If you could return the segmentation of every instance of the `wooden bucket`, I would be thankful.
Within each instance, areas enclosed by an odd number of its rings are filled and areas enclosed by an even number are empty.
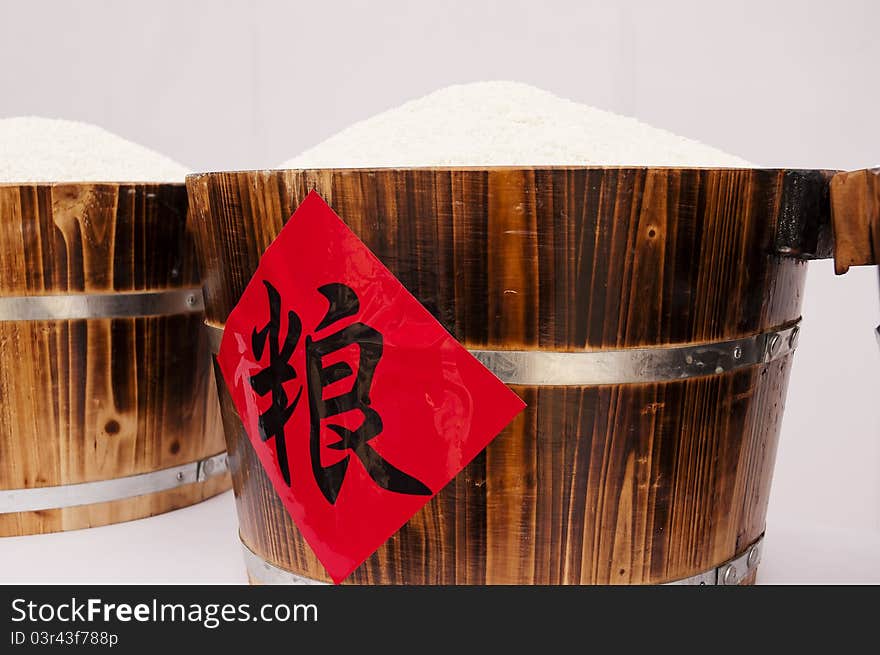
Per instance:
[[[429,311],[529,404],[496,440],[349,578],[349,582],[435,584],[752,583],[760,556],[771,479],[792,353],[796,344],[806,259],[827,248],[827,173],[819,171],[600,168],[293,170],[190,175],[187,182],[206,299],[206,316],[215,340],[270,243],[309,191],[314,188]],[[217,376],[244,551],[252,583],[329,581],[276,495],[249,442],[221,378]]]
[[[187,201],[183,184],[0,184],[0,536],[53,532],[131,520],[190,505],[230,487],[208,349],[201,326],[203,306],[192,243],[186,229]]]

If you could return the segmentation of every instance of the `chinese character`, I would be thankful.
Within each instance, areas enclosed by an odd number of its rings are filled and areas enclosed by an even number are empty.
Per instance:
[[[370,391],[375,371],[383,353],[383,337],[378,331],[361,322],[355,322],[319,339],[305,336],[306,378],[310,415],[310,454],[312,470],[317,484],[327,501],[334,505],[340,492],[350,460],[350,454],[330,466],[321,465],[321,422],[357,409],[363,417],[360,426],[353,430],[331,421],[325,426],[341,438],[337,441],[326,448],[354,453],[370,476],[381,488],[398,493],[414,495],[431,495],[432,491],[423,483],[392,465],[367,443],[383,431],[381,415],[370,406]],[[280,470],[287,486],[291,483],[285,443],[285,426],[296,409],[302,393],[302,385],[290,404],[283,384],[297,378],[296,370],[290,363],[302,332],[302,322],[295,312],[288,311],[288,329],[284,342],[280,341],[281,296],[268,281],[264,281],[267,290],[270,312],[269,322],[261,331],[253,330],[252,345],[257,359],[262,358],[267,340],[269,344],[269,365],[251,378],[251,385],[259,396],[272,395],[272,406],[259,417],[260,435],[263,442],[273,437]],[[359,312],[359,301],[354,291],[346,285],[334,282],[317,289],[330,302],[326,314],[314,331],[319,332]],[[359,354],[356,374],[347,362],[341,360],[325,366],[323,358],[356,344]],[[353,378],[352,389],[330,398],[324,398],[325,387],[348,378]]]
[[[300,337],[302,329],[301,321],[295,312],[288,311],[288,330],[282,346],[279,342],[280,334],[281,297],[279,293],[269,282],[264,280],[267,291],[270,311],[269,323],[259,332],[254,328],[252,335],[252,348],[257,359],[262,358],[266,343],[269,342],[269,366],[250,378],[251,386],[259,396],[264,396],[268,393],[272,393],[272,403],[270,408],[259,416],[260,437],[264,442],[273,437],[279,468],[286,484],[290,486],[291,481],[285,441],[285,425],[298,405],[302,391],[300,387],[292,403],[288,404],[288,398],[283,384],[298,377],[293,366],[289,363]]]
[[[390,464],[367,443],[382,432],[383,426],[380,414],[371,407],[369,394],[375,370],[383,353],[383,339],[379,332],[361,322],[355,322],[319,340],[306,336],[307,383],[311,421],[310,445],[312,468],[317,484],[328,501],[334,505],[340,491],[351,455],[329,466],[322,466],[320,460],[320,437],[321,421],[357,408],[363,414],[363,422],[355,431],[333,423],[326,426],[341,438],[327,447],[336,450],[349,450],[357,456],[372,479],[382,488],[394,492],[413,495],[431,495],[432,491],[420,481]],[[318,290],[331,304],[317,331],[327,328],[341,319],[355,315],[359,310],[359,302],[354,290],[343,284],[335,283],[322,286]],[[351,390],[324,400],[323,393],[324,387],[352,376],[354,372],[346,361],[324,366],[323,357],[352,345],[357,344],[359,352],[358,369]]]

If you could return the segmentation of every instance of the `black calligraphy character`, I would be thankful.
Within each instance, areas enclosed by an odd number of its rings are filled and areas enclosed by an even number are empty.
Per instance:
[[[381,488],[398,493],[414,495],[431,495],[432,491],[424,483],[391,465],[367,443],[382,432],[383,424],[379,413],[370,406],[370,390],[375,370],[383,353],[383,337],[377,330],[360,322],[355,322],[319,340],[306,336],[307,381],[311,424],[310,447],[313,472],[318,485],[327,500],[334,505],[339,494],[350,459],[348,454],[341,460],[329,466],[322,466],[320,459],[320,440],[321,420],[336,416],[355,409],[359,410],[364,418],[360,426],[355,431],[334,423],[326,426],[340,436],[340,441],[330,444],[328,448],[341,451],[350,450],[357,456],[370,476]],[[320,287],[318,291],[328,299],[330,305],[325,317],[317,327],[316,332],[344,318],[355,315],[359,310],[359,301],[354,291],[344,284],[334,283]],[[358,369],[351,390],[328,399],[323,398],[324,387],[353,375],[352,368],[344,360],[324,367],[322,358],[354,344],[358,345],[359,355]]]
[[[282,345],[280,341],[281,313],[281,295],[269,282],[263,281],[267,290],[270,313],[269,323],[259,332],[254,328],[252,335],[252,347],[257,359],[261,359],[268,340],[269,346],[269,365],[258,373],[250,378],[250,383],[257,394],[261,396],[271,393],[272,401],[271,407],[259,416],[260,435],[263,442],[274,436],[278,464],[285,483],[290,487],[291,481],[285,439],[285,425],[295,410],[302,393],[302,385],[290,405],[283,384],[296,378],[297,374],[290,361],[299,340],[302,329],[301,320],[294,311],[288,311],[288,326],[287,333]]]

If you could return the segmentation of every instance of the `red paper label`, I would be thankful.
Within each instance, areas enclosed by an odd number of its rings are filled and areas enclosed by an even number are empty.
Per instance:
[[[395,278],[314,191],[310,193],[263,255],[256,272],[227,321],[218,358],[219,364],[248,436],[287,511],[335,583],[345,578],[463,469],[525,406],[522,400],[468,353]]]

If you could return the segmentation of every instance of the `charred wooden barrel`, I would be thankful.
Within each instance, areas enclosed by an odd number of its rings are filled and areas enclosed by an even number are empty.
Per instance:
[[[810,255],[798,227],[805,212],[826,211],[828,175],[816,171],[604,168],[454,169],[267,171],[195,175],[187,181],[206,298],[207,321],[216,340],[265,250],[309,191],[314,188],[418,300],[460,341],[526,401],[529,407],[476,459],[350,577],[350,582],[438,584],[748,583],[756,572],[790,364],[797,338],[806,263],[779,253]],[[222,410],[245,555],[253,582],[327,581],[327,577],[272,489],[218,374]]]
[[[203,306],[191,238],[186,231],[187,200],[183,184],[0,184],[0,537],[74,529],[146,517],[197,502],[230,487],[207,343],[202,330]]]

